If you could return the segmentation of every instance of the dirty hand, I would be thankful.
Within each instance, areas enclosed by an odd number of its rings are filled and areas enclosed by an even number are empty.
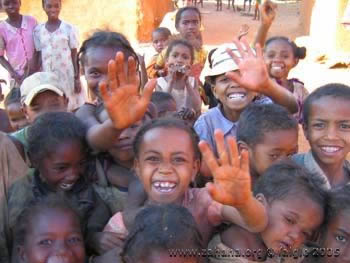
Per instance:
[[[251,190],[251,180],[249,170],[249,161],[248,152],[244,151],[240,157],[239,157],[236,143],[233,137],[228,138],[227,143],[228,151],[225,145],[223,132],[220,130],[215,130],[215,137],[219,158],[215,157],[212,151],[207,143],[203,141],[200,142],[199,147],[205,161],[213,176],[214,182],[206,185],[210,194],[214,200],[225,205],[241,207],[250,202],[253,197]]]
[[[245,24],[243,24],[240,28],[238,36],[238,40],[241,40],[241,38],[247,35],[249,31],[249,25]]]
[[[144,88],[142,96],[139,93],[139,80],[136,68],[136,63],[133,57],[128,57],[127,68],[126,70],[124,66],[124,55],[121,51],[116,54],[115,60],[111,60],[108,65],[108,79],[107,83],[102,83],[99,87],[105,107],[116,129],[121,130],[126,128],[138,121],[144,116],[151,98],[152,93],[156,85],[156,79],[149,81]]]
[[[269,0],[266,0],[260,7],[261,17],[261,21],[262,23],[267,25],[271,25],[275,18],[276,14],[277,5]]]
[[[101,255],[111,250],[116,247],[122,247],[126,236],[120,234],[109,232],[102,232],[98,233],[95,233],[93,242],[94,250],[100,254]]]
[[[238,50],[239,55],[235,54],[232,50],[228,49],[227,51],[232,58],[239,67],[239,72],[229,72],[225,75],[230,78],[238,84],[243,87],[251,91],[265,94],[266,90],[269,86],[269,77],[267,68],[263,57],[263,53],[261,48],[259,44],[256,45],[256,55],[253,51],[248,44],[244,39],[241,41],[235,40],[234,43]]]

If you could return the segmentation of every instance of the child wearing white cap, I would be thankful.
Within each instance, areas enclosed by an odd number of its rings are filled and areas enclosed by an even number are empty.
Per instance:
[[[29,123],[33,123],[36,118],[42,114],[48,112],[67,112],[68,100],[58,78],[54,73],[46,72],[39,72],[30,76],[25,79],[20,87],[21,97],[22,109]],[[12,134],[12,135],[21,142],[26,150],[27,144],[27,127],[26,127]]]
[[[225,44],[220,46],[212,55],[209,59],[210,63],[210,68],[206,76],[206,80],[211,84],[213,93],[216,98],[219,102],[218,106],[201,115],[194,125],[194,127],[201,140],[206,140],[216,153],[216,147],[214,137],[214,133],[215,129],[221,129],[226,137],[230,135],[235,137],[237,124],[240,114],[250,103],[269,103],[274,102],[286,107],[292,113],[297,112],[297,104],[295,99],[291,93],[279,85],[269,77],[264,61],[261,48],[257,46],[256,53],[251,49],[245,41],[241,42],[235,41],[234,44]],[[264,101],[256,100],[256,95],[260,93],[268,96]]]

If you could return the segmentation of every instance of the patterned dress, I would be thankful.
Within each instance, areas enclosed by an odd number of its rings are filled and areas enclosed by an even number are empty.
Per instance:
[[[73,110],[84,104],[84,97],[81,92],[79,95],[74,92],[74,68],[71,55],[71,49],[77,49],[79,45],[78,40],[78,34],[76,29],[71,25],[61,21],[60,27],[53,32],[48,31],[44,23],[37,26],[34,30],[34,41],[36,50],[41,52],[43,72],[52,72],[56,74],[62,82],[62,84],[65,88],[66,95],[69,99],[68,109]]]

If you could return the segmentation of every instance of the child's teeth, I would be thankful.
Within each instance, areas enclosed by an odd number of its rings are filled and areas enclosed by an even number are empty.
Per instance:
[[[333,153],[339,150],[341,148],[337,147],[322,147],[322,150],[328,153]]]
[[[235,94],[231,94],[227,97],[229,97],[229,99],[241,99],[245,97],[245,94],[237,93],[233,93]]]
[[[175,188],[176,184],[171,182],[154,182],[153,184],[155,188],[157,188],[158,191],[163,192],[169,192],[173,190]]]

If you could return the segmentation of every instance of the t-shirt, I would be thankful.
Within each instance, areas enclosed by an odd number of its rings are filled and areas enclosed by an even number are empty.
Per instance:
[[[194,188],[186,190],[182,205],[190,211],[196,222],[203,239],[203,244],[207,245],[214,231],[214,227],[220,224],[223,220],[221,214],[221,210],[223,205],[213,200],[209,194],[206,188]],[[113,232],[121,234],[127,235],[128,232],[125,226],[121,211],[112,217],[109,221],[104,230],[106,232]]]
[[[34,47],[33,32],[37,24],[36,19],[30,16],[22,16],[22,23],[20,28],[14,27],[5,21],[0,22],[0,56],[6,55],[10,64],[13,68],[19,75],[23,75],[25,72],[25,68],[27,64],[33,57],[35,51]]]
[[[324,187],[327,189],[331,189],[331,186],[328,177],[317,163],[313,156],[312,152],[310,151],[307,153],[301,154],[297,154],[292,157],[293,161],[294,161],[298,164],[306,168],[311,173],[319,175],[324,181]],[[348,175],[350,176],[350,165],[349,161],[345,160],[344,164],[344,168]]]

